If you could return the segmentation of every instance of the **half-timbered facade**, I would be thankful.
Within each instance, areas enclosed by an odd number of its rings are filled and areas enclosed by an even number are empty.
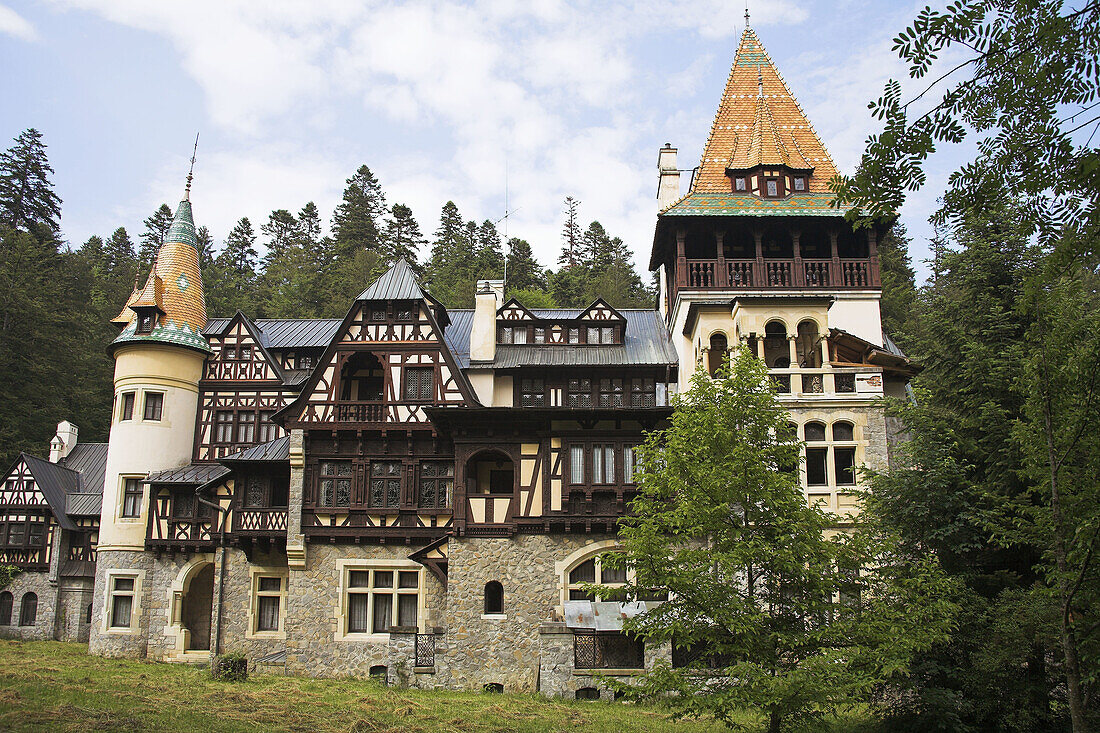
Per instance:
[[[800,474],[808,500],[834,512],[838,531],[857,509],[858,466],[882,467],[893,431],[878,400],[902,393],[914,367],[881,333],[876,243],[889,222],[857,233],[829,203],[824,183],[836,168],[753,32],[745,32],[698,172],[681,197],[674,148],[660,150],[660,205],[650,261],[661,285],[656,309],[618,309],[601,299],[579,309],[534,309],[504,295],[503,281],[478,281],[474,309],[447,310],[400,260],[355,298],[342,319],[250,319],[244,314],[206,319],[188,196],[181,203],[148,283],[133,292],[117,323],[114,415],[104,477],[97,554],[90,648],[93,653],[197,662],[226,651],[242,651],[259,669],[326,676],[375,675],[414,686],[524,690],[583,697],[601,694],[596,673],[630,675],[660,659],[681,659],[669,646],[645,646],[621,633],[622,619],[661,600],[594,599],[584,583],[624,584],[627,575],[601,565],[599,556],[616,548],[616,528],[636,492],[634,450],[647,433],[665,426],[676,390],[698,370],[716,371],[735,347],[749,349],[763,360],[806,445]],[[57,532],[95,537],[81,515],[51,513],[24,486],[36,463],[17,465],[4,507],[18,542],[2,549],[37,571],[55,565]]]
[[[88,640],[107,443],[79,444],[77,427],[62,421],[50,447],[49,460],[23,453],[0,482],[0,565],[16,569],[12,582],[0,591],[0,635],[4,638]]]

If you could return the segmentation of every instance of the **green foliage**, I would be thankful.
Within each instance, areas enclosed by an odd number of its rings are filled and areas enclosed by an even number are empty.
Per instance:
[[[1007,184],[1020,198],[1020,213],[1028,232],[1039,230],[1047,242],[1058,238],[1071,224],[1094,229],[1099,222],[1096,192],[1100,185],[1100,152],[1094,143],[1100,82],[1100,4],[1094,0],[1074,6],[1048,0],[957,0],[941,10],[924,7],[914,22],[894,39],[893,49],[906,64],[921,93],[906,101],[896,79],[887,83],[883,95],[869,105],[873,116],[883,122],[883,132],[870,136],[857,176],[832,182],[842,204],[858,206],[869,219],[887,216],[899,210],[908,191],[918,190],[927,181],[923,166],[941,143],[956,144],[970,135],[978,136],[978,156],[952,175],[938,217],[941,222],[956,221],[976,192],[997,190]]]
[[[225,682],[245,682],[248,678],[248,661],[246,656],[238,651],[216,656],[213,661],[211,671],[213,679]]]
[[[16,577],[23,571],[21,569],[13,565],[0,565],[0,589],[6,588],[12,581]]]
[[[547,292],[540,290],[516,289],[509,289],[506,294],[506,299],[514,298],[526,307],[530,309],[549,308],[556,308],[557,306],[552,296]]]
[[[880,307],[883,331],[905,348],[909,320],[912,316],[917,294],[914,271],[909,253],[910,238],[903,223],[896,223],[879,242],[877,249],[879,259],[882,288]]]
[[[170,227],[173,217],[173,211],[166,203],[162,203],[155,212],[143,221],[146,230],[140,235],[140,244],[138,256],[143,268],[147,271],[152,265],[157,253],[165,238]]]
[[[706,650],[700,660],[680,669],[660,664],[627,694],[657,699],[680,715],[711,715],[737,729],[736,710],[761,710],[772,732],[822,718],[826,713],[867,698],[876,685],[904,672],[911,656],[945,639],[955,607],[950,598],[952,586],[933,559],[901,557],[898,540],[880,526],[827,538],[835,519],[807,502],[796,476],[800,445],[790,427],[788,412],[775,398],[765,365],[745,349],[736,351],[729,370],[712,379],[700,370],[693,376],[689,390],[677,398],[669,429],[651,434],[637,452],[639,494],[632,504],[634,515],[620,522],[620,538],[625,552],[604,556],[605,565],[635,568],[635,578],[626,588],[628,598],[667,594],[668,601],[627,622],[627,629],[651,643],[671,642],[681,648]]]
[[[15,139],[13,146],[0,155],[0,224],[30,232],[42,225],[52,236],[57,234],[61,214],[61,200],[53,190],[53,183],[49,179],[53,172],[46,155],[46,146],[39,131],[29,127]]]

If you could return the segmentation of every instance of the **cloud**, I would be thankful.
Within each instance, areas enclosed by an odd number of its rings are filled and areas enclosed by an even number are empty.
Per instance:
[[[34,27],[26,20],[13,10],[3,5],[0,5],[0,34],[6,34],[14,37],[18,39],[30,42],[38,39],[38,35]]]

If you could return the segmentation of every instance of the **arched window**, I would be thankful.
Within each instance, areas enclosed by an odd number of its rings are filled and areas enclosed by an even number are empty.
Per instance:
[[[833,422],[833,441],[854,441],[854,429],[852,423],[844,421]]]
[[[806,473],[808,486],[823,486],[828,484],[827,467],[828,447],[808,447],[806,449]],[[807,422],[804,427],[804,439],[808,444],[823,443],[826,439],[826,428],[824,424],[819,422]]]
[[[487,683],[482,686],[483,692],[490,693],[504,693],[504,688],[502,683]]]
[[[728,364],[728,340],[724,333],[719,332],[712,335],[710,339],[709,358],[708,371],[711,377],[716,377],[720,369]]]
[[[485,584],[484,593],[484,614],[504,614],[504,594],[502,584],[497,581],[491,581]]]
[[[772,321],[765,325],[764,353],[765,362],[769,368],[786,368],[790,366],[790,350],[785,325],[779,321]]]
[[[4,591],[0,593],[0,626],[6,626],[11,624],[13,605],[13,597],[12,592]]]
[[[825,441],[826,437],[826,433],[825,424],[818,422],[810,422],[805,424],[805,438],[806,442],[818,442]]]
[[[567,600],[586,600],[593,601],[597,600],[593,594],[583,589],[582,584],[591,583],[615,587],[625,585],[627,578],[625,569],[606,567],[598,561],[598,557],[592,557],[581,562],[568,571]]]
[[[91,623],[92,619],[93,607],[90,602],[86,607],[85,618],[85,623]]]
[[[807,319],[799,323],[797,327],[796,350],[799,366],[806,368],[819,368],[822,362],[821,351],[818,337],[819,331],[816,321]]]
[[[33,626],[36,620],[38,599],[36,594],[32,592],[28,592],[23,595],[21,603],[19,626]]]

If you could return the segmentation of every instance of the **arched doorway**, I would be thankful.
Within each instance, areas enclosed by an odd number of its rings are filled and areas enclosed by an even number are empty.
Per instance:
[[[514,487],[514,469],[512,460],[504,453],[497,451],[487,451],[476,454],[467,462],[466,471],[467,490],[469,495],[512,495]]]
[[[340,400],[363,402],[373,402],[382,401],[384,394],[384,375],[383,366],[377,356],[370,352],[358,352],[348,358],[341,371],[340,392]]]
[[[185,651],[206,651],[210,650],[212,608],[214,584],[214,564],[205,563],[194,570],[186,583],[181,602],[181,624],[186,631],[185,635],[186,643]]]

